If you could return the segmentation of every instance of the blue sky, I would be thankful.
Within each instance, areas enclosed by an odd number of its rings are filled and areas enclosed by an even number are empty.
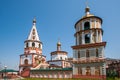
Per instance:
[[[32,25],[32,21],[34,17],[36,17],[37,23],[37,27],[40,38],[40,39],[43,43],[43,55],[47,56],[47,60],[51,59],[50,58],[50,52],[56,50],[56,44],[59,37],[62,44],[62,50],[64,50],[68,52],[68,56],[72,58],[72,51],[71,46],[75,45],[75,40],[74,36],[73,36],[75,32],[74,25],[85,13],[84,12],[86,0],[0,0],[0,62],[3,66],[6,65],[10,68],[18,69],[19,59],[19,55],[24,53],[24,42],[27,38],[31,29]],[[120,38],[120,4],[119,6],[120,0],[88,0],[89,5],[90,7],[91,13],[102,18],[103,19],[103,23],[102,27],[104,31],[103,41],[107,41],[107,44],[105,50],[105,56],[107,57],[116,58],[120,58],[119,48],[120,42],[119,44]]]

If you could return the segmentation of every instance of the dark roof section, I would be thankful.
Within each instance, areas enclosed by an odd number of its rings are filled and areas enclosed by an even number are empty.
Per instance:
[[[11,69],[4,69],[0,71],[0,73],[7,72],[18,72],[18,71]]]

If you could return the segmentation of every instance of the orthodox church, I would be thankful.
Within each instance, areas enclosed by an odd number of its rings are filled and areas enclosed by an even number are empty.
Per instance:
[[[101,18],[90,13],[90,8],[87,6],[85,9],[85,16],[84,16],[79,20],[75,23],[75,31],[76,31],[74,35],[75,39],[75,44],[76,45],[72,46],[73,52],[73,56],[72,58],[68,58],[67,54],[69,54],[65,51],[62,51],[61,48],[61,44],[59,40],[57,43],[57,50],[50,53],[51,57],[51,60],[46,61],[46,55],[45,57],[42,53],[42,43],[40,40],[36,27],[36,21],[34,18],[33,22],[33,25],[29,35],[27,39],[24,43],[24,54],[21,54],[20,57],[19,74],[24,77],[28,77],[45,78],[94,78],[101,79],[106,78],[106,66],[104,53],[104,49],[106,45],[106,42],[103,42],[102,39],[103,34],[102,25],[102,20]]]

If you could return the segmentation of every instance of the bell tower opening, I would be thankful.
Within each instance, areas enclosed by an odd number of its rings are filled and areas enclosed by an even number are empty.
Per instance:
[[[35,43],[33,41],[32,46],[33,47],[35,47]]]
[[[86,30],[90,29],[90,22],[85,22],[84,26],[84,30]]]
[[[91,35],[87,34],[85,36],[85,43],[90,43],[90,36]]]
[[[26,47],[28,47],[28,43],[26,43]]]

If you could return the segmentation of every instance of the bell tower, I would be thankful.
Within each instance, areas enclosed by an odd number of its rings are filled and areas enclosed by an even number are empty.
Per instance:
[[[24,54],[21,54],[20,57],[19,72],[21,76],[25,77],[29,77],[30,71],[32,69],[38,69],[42,67],[43,68],[48,66],[48,64],[46,62],[46,56],[42,55],[42,42],[40,41],[36,27],[36,19],[33,20],[33,25],[29,35],[27,39],[26,41],[25,39],[24,46]]]
[[[90,14],[90,8],[87,6],[85,9],[85,16],[83,16],[80,20],[76,22],[75,27],[75,31],[76,31],[74,35],[75,37],[75,46],[72,46],[73,52],[73,78],[95,78],[99,79],[104,78],[105,80],[106,76],[106,67],[104,53],[104,49],[106,45],[106,42],[103,42],[102,39],[103,34],[102,25],[102,19],[99,17],[92,14]]]
[[[25,48],[24,52],[25,54],[34,53],[42,55],[42,42],[40,41],[36,27],[36,20],[34,17],[33,22],[33,26],[31,30],[27,40],[23,43],[25,43],[25,47],[24,50]]]

